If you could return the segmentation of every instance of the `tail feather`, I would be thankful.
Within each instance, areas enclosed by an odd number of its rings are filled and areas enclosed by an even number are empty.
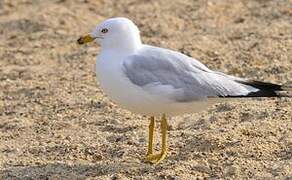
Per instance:
[[[234,97],[292,97],[291,88],[286,86],[270,83],[258,81],[236,81],[239,83],[256,88],[259,90],[255,92],[251,92],[245,95],[239,96],[231,96]]]

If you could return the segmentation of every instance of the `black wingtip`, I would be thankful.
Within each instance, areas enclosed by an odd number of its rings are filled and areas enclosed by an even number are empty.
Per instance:
[[[255,92],[251,92],[245,95],[231,96],[224,96],[227,97],[239,98],[242,97],[292,97],[291,93],[287,92],[290,91],[284,87],[284,86],[276,84],[264,82],[258,81],[236,81],[239,83],[259,89],[259,90]]]
[[[247,96],[252,97],[280,97],[278,91],[283,91],[282,85],[281,85],[270,83],[258,81],[244,81],[239,83],[244,84],[256,88],[260,90],[256,92],[252,92],[248,94],[247,95]]]
[[[238,81],[239,83],[251,86],[261,90],[267,90],[278,91],[282,91],[284,90],[282,85],[280,85],[272,83],[257,81],[251,80],[253,81]]]

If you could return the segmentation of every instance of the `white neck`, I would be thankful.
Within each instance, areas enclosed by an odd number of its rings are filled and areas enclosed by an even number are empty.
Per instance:
[[[109,44],[105,44],[101,46],[101,50],[104,51],[112,51],[121,52],[130,53],[134,52],[142,46],[142,44],[141,40],[137,41],[125,41],[121,42],[117,41],[113,43]]]

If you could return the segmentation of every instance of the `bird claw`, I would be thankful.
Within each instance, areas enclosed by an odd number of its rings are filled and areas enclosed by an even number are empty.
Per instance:
[[[165,158],[167,154],[166,152],[160,152],[162,153],[155,154],[151,154],[146,156],[146,161],[147,161],[151,163],[156,164],[160,163],[164,158],[165,160]]]

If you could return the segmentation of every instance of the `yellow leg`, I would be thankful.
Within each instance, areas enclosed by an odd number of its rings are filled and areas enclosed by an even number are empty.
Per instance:
[[[162,148],[160,153],[153,155],[149,155],[147,156],[147,160],[153,163],[157,164],[162,161],[166,157],[167,153],[167,133],[168,127],[167,120],[165,115],[163,115],[161,121],[161,126],[162,142]]]
[[[149,156],[153,154],[153,147],[154,133],[155,121],[153,116],[151,117],[150,117],[149,132],[149,137],[148,146],[148,150],[146,156]]]

